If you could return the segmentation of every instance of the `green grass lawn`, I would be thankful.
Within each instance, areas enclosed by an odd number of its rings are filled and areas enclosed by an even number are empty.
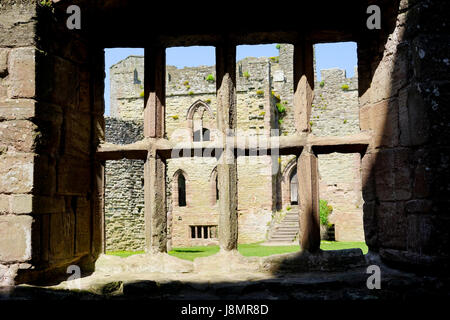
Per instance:
[[[267,256],[275,254],[287,253],[299,251],[300,247],[299,245],[285,246],[262,246],[260,242],[253,244],[240,244],[238,247],[238,251],[244,256]],[[196,258],[209,256],[219,252],[219,246],[200,246],[198,247],[175,248],[168,253],[171,255],[183,259],[192,261]],[[369,249],[364,242],[347,242],[325,241],[321,241],[321,250],[336,250],[354,248],[361,248],[365,255]],[[139,251],[134,252],[128,251],[119,251],[117,252],[108,252],[108,254],[125,257],[135,254],[140,254],[145,252]]]

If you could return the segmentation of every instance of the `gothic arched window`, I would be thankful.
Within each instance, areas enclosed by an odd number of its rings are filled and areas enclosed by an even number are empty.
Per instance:
[[[211,126],[214,121],[214,116],[209,105],[204,102],[200,100],[198,100],[190,106],[187,113],[187,118],[189,127],[192,135],[192,139],[194,142],[209,141],[211,140],[211,130],[206,126],[210,125]]]

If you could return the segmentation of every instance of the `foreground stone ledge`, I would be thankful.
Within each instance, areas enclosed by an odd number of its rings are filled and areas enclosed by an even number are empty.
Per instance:
[[[117,256],[107,255],[101,255],[96,262],[95,267],[96,272],[101,273],[107,273],[111,274],[125,272],[135,273],[144,272],[178,273],[187,273],[193,271],[193,263],[189,261],[180,259],[169,255],[166,253],[155,253],[153,254],[138,254],[123,258]]]

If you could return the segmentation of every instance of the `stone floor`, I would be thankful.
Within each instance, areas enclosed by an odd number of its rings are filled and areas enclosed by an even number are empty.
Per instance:
[[[154,255],[137,255],[126,258],[107,256],[100,257],[96,265],[96,272],[79,280],[65,281],[55,286],[43,287],[27,285],[19,285],[11,292],[0,299],[19,300],[53,299],[60,300],[74,299],[79,300],[137,300],[157,300],[161,299],[178,300],[252,300],[256,299],[283,300],[295,299],[312,301],[369,300],[400,300],[422,298],[449,298],[449,281],[441,278],[420,276],[412,273],[401,272],[387,267],[373,258],[352,249],[333,252],[324,252],[314,255],[305,253],[288,254],[257,258],[242,257],[238,252],[221,252],[213,256],[195,259],[193,263],[164,254]],[[376,263],[381,267],[381,289],[368,289],[366,283],[369,276],[367,266]]]

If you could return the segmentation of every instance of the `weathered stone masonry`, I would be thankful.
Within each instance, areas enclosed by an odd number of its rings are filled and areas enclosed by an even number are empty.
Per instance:
[[[104,249],[103,228],[103,161],[125,158],[144,160],[145,224],[146,250],[150,255],[167,251],[166,181],[165,166],[173,145],[163,137],[165,115],[164,48],[176,46],[211,45],[216,47],[216,89],[221,128],[235,129],[235,46],[240,44],[279,43],[294,43],[294,86],[295,134],[280,137],[280,154],[287,155],[295,151],[298,155],[300,199],[300,244],[309,256],[331,257],[319,252],[317,155],[338,152],[360,153],[362,157],[362,180],[365,239],[372,258],[380,258],[391,266],[406,271],[420,270],[428,275],[434,273],[445,284],[449,261],[448,174],[449,126],[449,52],[443,44],[449,42],[449,26],[442,13],[450,11],[449,2],[436,0],[348,1],[345,6],[335,1],[301,3],[306,12],[321,12],[322,20],[308,13],[299,18],[297,10],[285,11],[282,19],[273,19],[273,13],[262,6],[239,12],[247,19],[234,19],[236,7],[228,3],[220,7],[221,13],[206,26],[203,18],[210,13],[210,7],[200,7],[189,16],[185,7],[176,7],[166,2],[147,2],[139,6],[129,1],[114,0],[101,2],[79,1],[84,13],[81,31],[68,31],[66,27],[66,8],[72,1],[55,1],[53,9],[28,0],[2,0],[0,8],[0,130],[2,134],[0,158],[0,286],[37,280],[47,283],[60,274],[67,278],[66,265],[79,264],[86,270]],[[314,94],[312,43],[355,41],[358,46],[358,88],[361,134],[341,137],[312,137],[309,124]],[[144,141],[131,145],[120,146],[104,144],[103,89],[105,47],[145,47]],[[219,222],[227,231],[218,235],[223,252],[234,252],[237,244],[235,166],[227,165],[218,172],[219,190],[229,201],[219,203]],[[381,5],[382,27],[379,31],[366,28],[367,6],[374,3]],[[180,24],[160,24],[158,19],[149,19],[150,12],[167,21],[176,19]],[[400,284],[399,291],[406,292],[407,288]]]
[[[244,135],[271,136],[270,129],[280,127],[280,135],[287,135],[294,126],[292,102],[293,80],[292,76],[293,46],[282,43],[279,58],[247,58],[237,62],[237,127]],[[217,226],[218,212],[215,191],[215,159],[170,159],[167,166],[168,210],[172,228],[170,233],[172,246],[216,244],[218,239],[191,239],[191,226]],[[270,157],[238,157],[238,182],[239,242],[246,243],[264,241],[269,234],[278,201],[282,212],[290,207],[289,176],[292,169],[285,169],[294,160],[292,156],[282,156],[278,175],[272,176]],[[211,66],[192,67],[179,69],[169,65],[166,70],[167,85],[166,134],[173,141],[190,141],[195,126],[201,121],[201,127],[210,130],[211,139],[215,138],[215,68]],[[121,160],[118,166],[106,163],[106,197],[105,201],[107,250],[143,249],[143,212],[134,208],[143,206],[143,189],[138,189],[143,172],[141,166],[133,162],[125,169],[126,160]],[[361,184],[359,182],[360,154],[335,154],[319,156],[320,186],[321,199],[327,199],[334,209],[334,215],[329,218],[336,226],[336,239],[343,241],[363,241]],[[322,70],[323,87],[316,81],[316,91],[311,119],[313,134],[320,136],[335,136],[359,132],[357,84],[357,77],[346,78],[343,69]],[[107,118],[107,142],[122,144],[135,142],[140,139],[121,139],[125,128],[135,121],[142,122],[143,57],[130,56],[111,67],[111,118]],[[187,180],[187,207],[179,207],[176,203],[177,194],[173,192],[180,171]],[[272,91],[286,107],[287,111],[282,123],[278,124],[275,100],[272,96]],[[189,114],[199,100],[210,110],[203,112],[201,120],[193,113],[193,119]],[[140,127],[128,127],[130,134]],[[132,232],[139,232],[133,241]],[[213,80],[206,80],[211,75]],[[131,176],[136,179],[133,184]]]

